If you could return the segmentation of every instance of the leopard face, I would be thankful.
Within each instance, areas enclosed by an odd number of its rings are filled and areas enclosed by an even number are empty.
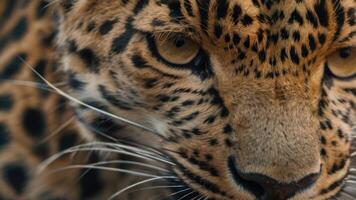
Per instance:
[[[350,169],[352,136],[355,132],[356,113],[355,108],[356,37],[355,14],[356,3],[352,0],[273,1],[243,0],[101,0],[58,1],[60,11],[58,48],[61,52],[62,69],[70,86],[68,93],[79,101],[142,125],[155,134],[147,141],[168,157],[172,164],[166,167],[189,189],[183,198],[193,198],[195,194],[207,199],[264,199],[269,200],[296,199],[328,199],[340,191]],[[120,137],[121,122],[74,103],[79,123],[89,138],[101,138],[97,130],[111,137]]]

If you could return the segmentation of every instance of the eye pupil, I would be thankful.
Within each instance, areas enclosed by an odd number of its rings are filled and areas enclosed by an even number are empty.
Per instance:
[[[352,48],[351,47],[347,47],[342,49],[341,49],[339,53],[340,57],[342,58],[346,58],[350,57]]]
[[[186,42],[184,38],[177,38],[175,41],[175,45],[178,49],[179,48],[185,45]]]

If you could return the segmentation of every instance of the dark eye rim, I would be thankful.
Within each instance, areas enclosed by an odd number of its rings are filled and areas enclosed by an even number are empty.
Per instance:
[[[349,76],[341,76],[337,75],[333,72],[332,71],[330,68],[328,63],[326,61],[324,68],[324,76],[327,76],[332,77],[339,80],[346,81],[350,81],[354,79],[356,79],[356,73],[353,74]]]
[[[206,55],[202,48],[199,49],[197,54],[190,62],[183,64],[179,64],[173,63],[164,58],[159,52],[156,45],[154,36],[151,34],[146,34],[146,38],[148,45],[149,49],[154,57],[158,58],[159,60],[165,64],[178,69],[189,69],[193,66],[194,66],[198,65],[204,56],[206,56]]]

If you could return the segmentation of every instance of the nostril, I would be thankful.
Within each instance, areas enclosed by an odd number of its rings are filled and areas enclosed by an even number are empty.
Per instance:
[[[258,199],[269,200],[282,200],[287,199],[294,196],[298,192],[302,191],[306,189],[315,183],[319,176],[319,173],[311,174],[296,182],[288,183],[281,183],[274,179],[264,175],[256,173],[250,173],[248,174],[240,172],[237,167],[235,158],[232,155],[229,159],[229,168],[236,182],[250,192],[255,195]]]
[[[309,175],[297,182],[287,183],[281,183],[267,176],[259,174],[249,174],[247,175],[242,175],[245,179],[256,183],[262,186],[265,191],[265,194],[262,199],[269,200],[282,200],[287,199],[292,197],[297,193],[306,189],[309,187],[314,184],[317,179],[318,175],[316,174]]]
[[[255,182],[244,179],[240,174],[236,167],[236,161],[234,157],[232,156],[230,156],[228,160],[228,165],[229,169],[232,174],[233,177],[237,184],[241,186],[248,191],[253,194],[259,199],[261,199],[261,197],[265,195],[266,192],[265,191],[263,187],[259,184]]]

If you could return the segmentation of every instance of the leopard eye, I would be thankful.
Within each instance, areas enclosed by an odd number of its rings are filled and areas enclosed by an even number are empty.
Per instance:
[[[165,38],[155,38],[155,45],[160,56],[165,60],[170,63],[178,65],[182,65],[187,64],[194,60],[199,53],[200,49],[199,45],[192,40],[188,38],[180,36],[179,37]]]
[[[344,78],[350,77],[356,75],[356,48],[351,47],[347,47],[335,52],[328,57],[328,66],[333,75],[337,77]]]

